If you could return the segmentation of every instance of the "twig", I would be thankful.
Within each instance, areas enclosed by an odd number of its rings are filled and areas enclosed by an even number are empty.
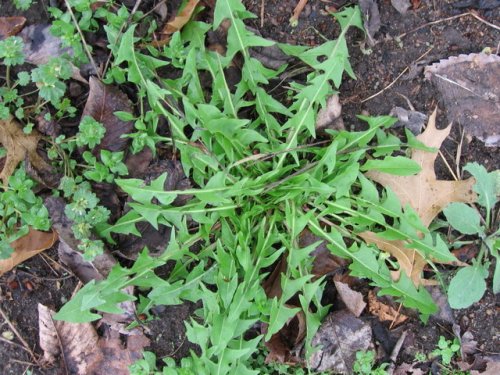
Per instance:
[[[473,11],[468,12],[468,14],[472,16],[481,22],[488,26],[493,28],[497,30],[500,30],[500,27],[487,21],[482,18],[475,12]]]
[[[363,103],[372,99],[381,94],[387,90],[395,84],[403,74],[404,74],[409,70],[409,66],[407,66],[390,84],[378,92],[374,94],[367,98],[363,99],[360,103]],[[435,47],[431,47],[423,54],[416,60],[411,64],[418,62],[419,61],[429,53]]]
[[[24,348],[30,355],[33,361],[38,364],[39,363],[37,358],[35,354],[30,348],[28,344],[20,334],[16,328],[9,319],[1,307],[0,308],[0,314],[4,320],[8,325],[12,331],[16,336],[22,344]]]
[[[300,0],[295,8],[292,16],[289,21],[292,26],[297,26],[299,17],[302,12],[308,1],[309,0]]]
[[[69,3],[68,4],[68,0],[64,0],[66,6],[69,12],[77,30],[82,40],[83,46],[89,60],[98,78],[100,79],[102,78],[97,68],[97,66],[91,54],[82,31],[75,16]]]
[[[469,11],[468,13],[464,13],[446,18],[430,22],[429,22],[411,30],[407,32],[401,34],[396,37],[396,39],[400,39],[406,36],[422,29],[426,27],[430,26],[444,22],[450,21],[455,19],[464,17],[470,15]]]
[[[407,335],[407,331],[404,331],[398,340],[391,353],[390,359],[391,363],[387,371],[389,375],[392,375],[395,369],[396,363],[396,361],[402,346],[405,340]]]
[[[450,173],[456,182],[458,179],[457,175],[456,175],[446,159],[443,154],[439,149],[438,152],[438,153],[441,158],[444,162]]]
[[[426,27],[449,21],[467,16],[471,16],[490,27],[500,31],[500,27],[485,20],[479,16],[479,15],[472,11],[468,12],[464,13],[446,18],[430,22],[429,22],[409,31],[401,34],[396,37],[396,39],[400,39],[410,34],[420,30]]]

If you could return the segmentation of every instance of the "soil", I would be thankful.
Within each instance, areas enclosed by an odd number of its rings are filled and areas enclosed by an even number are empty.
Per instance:
[[[362,43],[364,36],[360,31],[349,35],[350,61],[357,80],[346,79],[340,89],[344,122],[348,128],[358,128],[364,126],[355,116],[362,113],[373,115],[386,115],[396,106],[408,108],[408,100],[418,112],[428,114],[438,106],[438,123],[444,126],[446,122],[442,99],[430,82],[425,80],[422,73],[422,67],[454,55],[479,52],[487,46],[496,51],[500,35],[498,31],[470,16],[464,16],[441,22],[434,22],[461,14],[468,10],[454,8],[454,0],[422,0],[419,7],[401,15],[391,5],[390,0],[380,0],[379,4],[381,28],[375,35],[376,44],[372,47]],[[56,250],[52,249],[25,262],[0,278],[0,307],[6,317],[0,317],[0,335],[11,330],[5,319],[16,327],[35,355],[43,356],[38,343],[38,302],[56,310],[70,298],[78,284],[78,279],[67,271],[58,263]],[[298,0],[245,0],[248,10],[259,16],[248,23],[265,37],[293,44],[316,45],[339,34],[339,27],[332,17],[324,13],[325,6],[338,6],[343,1],[328,1],[310,0],[303,11],[296,28],[292,28],[288,21]],[[186,356],[193,347],[186,338],[183,321],[192,314],[196,306],[186,304],[157,310],[155,319],[147,323],[153,338],[150,349],[160,358],[167,355],[178,359]],[[452,319],[460,326],[462,333],[470,330],[482,354],[500,355],[499,306],[499,297],[488,293],[483,299],[468,309],[455,311]],[[440,336],[453,337],[451,322],[431,318],[427,326],[414,319],[389,333],[390,340],[395,342],[403,330],[411,332],[400,354],[400,361],[411,362],[418,351],[429,353],[435,348]],[[0,374],[23,374],[29,369],[35,374],[58,374],[58,369],[35,366],[33,358],[23,348],[18,338],[10,339],[4,334],[0,338]],[[473,160],[492,170],[500,167],[500,154],[497,149],[485,147],[481,141],[464,139],[459,160],[460,167]],[[18,11],[8,2],[2,1],[0,11],[2,16],[25,15],[28,24],[49,23],[47,10],[48,1],[36,1],[30,10],[24,13]],[[443,153],[452,169],[456,169],[457,148],[461,141],[460,126],[455,126],[444,146]],[[492,23],[500,19],[500,7],[492,10],[477,10],[481,17]],[[448,179],[452,177],[444,163],[438,159],[437,168],[439,178]],[[152,8],[153,2],[145,1],[141,9],[146,12]],[[398,44],[394,37],[406,33]],[[264,3],[263,19],[259,18]]]

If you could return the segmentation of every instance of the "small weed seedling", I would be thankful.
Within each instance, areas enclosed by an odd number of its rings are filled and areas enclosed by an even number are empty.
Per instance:
[[[375,363],[375,351],[368,351],[364,352],[359,350],[356,354],[356,361],[354,362],[353,369],[354,374],[359,375],[388,375],[387,371],[385,370],[388,365],[389,364],[385,363],[378,367],[374,367]]]

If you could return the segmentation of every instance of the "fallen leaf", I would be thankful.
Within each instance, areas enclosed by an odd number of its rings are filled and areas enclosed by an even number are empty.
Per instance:
[[[304,311],[299,311],[296,315],[287,322],[280,330],[280,331],[273,335],[269,341],[265,342],[265,346],[269,351],[265,361],[267,363],[275,362],[280,363],[297,363],[299,359],[292,354],[293,349],[303,340],[306,334],[306,323]],[[265,323],[262,327],[262,332],[263,334],[267,333],[267,326]],[[289,308],[293,308],[296,306],[284,305]]]
[[[363,299],[363,295],[360,293],[351,289],[347,284],[341,282],[334,279],[334,283],[337,291],[340,297],[345,304],[348,310],[352,313],[357,317],[359,317],[365,308],[366,304]]]
[[[41,65],[47,63],[53,58],[62,56],[66,54],[72,55],[74,51],[69,47],[64,47],[61,39],[53,35],[50,31],[51,24],[37,24],[25,27],[19,35],[21,36],[24,42],[24,47],[23,52],[26,62],[35,65]],[[84,83],[89,83],[81,76],[80,69],[71,64],[72,72],[72,78]],[[91,73],[96,74],[93,70]]]
[[[16,16],[12,17],[0,17],[0,41],[10,36],[16,35],[23,27],[26,21],[25,17]]]
[[[407,315],[402,314],[392,307],[380,301],[377,297],[374,291],[369,291],[368,298],[368,308],[370,313],[375,316],[379,318],[380,321],[386,321],[395,322],[391,324],[394,326],[400,325],[408,319]]]
[[[374,244],[380,249],[390,254],[396,258],[400,267],[417,286],[422,282],[421,276],[424,268],[427,263],[425,259],[417,252],[417,250],[406,247],[408,241],[398,240],[387,240],[380,237],[375,233],[370,231],[366,231],[358,234],[368,244]],[[399,279],[399,274],[397,273],[392,275],[395,280]]]
[[[134,334],[127,336],[126,346],[122,345],[118,331],[107,330],[108,337],[100,338],[92,324],[88,323],[72,323],[53,320],[54,312],[43,305],[38,304],[39,316],[39,334],[40,346],[44,352],[44,358],[49,364],[54,364],[55,360],[60,357],[65,373],[78,375],[97,374],[129,374],[128,366],[141,358],[144,347],[149,346],[149,341],[138,329],[134,330]]]
[[[183,28],[185,24],[189,21],[193,14],[200,0],[189,0],[185,5],[183,9],[170,21],[166,24],[161,32],[161,39],[154,44],[158,45],[165,45],[170,41],[171,35]]]
[[[4,186],[7,186],[9,177],[11,176],[19,163],[27,157],[34,168],[40,170],[50,170],[51,166],[36,152],[37,146],[41,136],[35,129],[29,134],[25,134],[22,129],[20,124],[11,115],[5,120],[0,120],[0,142],[6,150],[6,157],[5,164],[0,174],[0,178],[3,182]]]
[[[60,239],[60,243],[58,249],[60,260],[70,268],[79,278],[82,282],[86,283],[91,280],[102,280],[108,275],[112,268],[117,262],[111,254],[106,248],[103,254],[98,255],[92,262],[85,261],[78,250],[79,241],[75,237],[71,228],[74,223],[65,215],[65,210],[66,202],[60,197],[55,197],[51,196],[45,199],[44,203],[49,213],[51,219],[52,227],[57,233]]]
[[[407,13],[408,9],[413,5],[410,2],[410,0],[391,0],[391,4],[399,13],[403,15]]]
[[[405,127],[409,129],[414,135],[420,134],[422,129],[424,126],[427,119],[426,115],[420,112],[413,110],[407,110],[404,108],[396,106],[391,111],[389,114],[391,116],[397,117],[398,121],[393,126],[393,128],[401,127]]]
[[[353,373],[352,368],[355,361],[356,352],[361,351],[365,352],[374,348],[372,340],[372,331],[370,325],[356,317],[348,311],[342,310],[330,314],[326,317],[312,340],[312,345],[318,347],[311,357],[309,363],[310,367],[316,371],[332,371],[336,373],[344,373],[349,374]]]
[[[30,228],[28,233],[10,244],[14,251],[8,259],[0,260],[0,276],[13,268],[17,265],[43,251],[50,248],[55,243],[58,238],[57,233],[53,231],[51,232],[46,232],[40,231]]]
[[[473,370],[469,373],[472,375],[498,375],[500,372],[500,361],[496,360],[490,360],[492,361],[488,361],[486,367],[485,371],[481,372],[476,370]]]
[[[90,116],[105,126],[106,132],[100,144],[92,150],[97,154],[101,149],[105,149],[114,152],[125,150],[129,143],[130,139],[126,138],[121,138],[122,135],[129,133],[133,130],[134,125],[132,121],[123,121],[114,115],[114,112],[120,111],[125,112],[132,113],[132,106],[130,101],[127,96],[116,87],[104,84],[94,77],[90,77],[89,82],[90,89],[87,101],[81,117]]]
[[[458,202],[471,203],[476,201],[477,197],[472,188],[475,183],[473,177],[466,180],[453,181],[437,180],[434,168],[434,162],[439,153],[413,149],[411,159],[421,166],[421,170],[418,174],[409,176],[398,176],[376,171],[370,171],[366,173],[368,177],[384,186],[390,188],[399,198],[403,207],[408,204],[415,210],[424,226],[428,227],[434,218],[451,202]],[[430,117],[427,127],[423,133],[416,138],[428,147],[439,148],[451,129],[451,125],[444,129],[440,130],[436,128],[435,124],[437,107]]]
[[[500,108],[500,57],[495,54],[478,53],[478,54],[461,55],[442,60],[425,68],[425,77],[435,85],[441,94],[445,105],[448,121],[459,123],[464,129],[465,133],[484,141],[486,146],[495,147],[500,146],[500,133],[498,123],[498,115]]]
[[[378,32],[381,26],[381,20],[378,5],[376,0],[359,0],[359,5],[361,9],[363,16],[363,24],[366,31],[367,40],[370,47],[375,45],[374,35]]]
[[[331,129],[332,130],[346,130],[341,115],[342,107],[338,94],[334,94],[329,97],[326,103],[326,106],[320,109],[317,116],[316,121],[316,129],[319,130]]]

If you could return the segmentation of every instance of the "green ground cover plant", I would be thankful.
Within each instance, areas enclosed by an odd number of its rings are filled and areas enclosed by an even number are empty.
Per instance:
[[[310,255],[320,241],[326,241],[332,253],[350,260],[350,275],[365,278],[384,295],[392,295],[406,307],[417,309],[423,322],[437,309],[427,289],[415,283],[396,260],[359,236],[368,231],[382,233],[389,240],[403,240],[439,274],[434,261],[455,259],[439,233],[428,229],[410,206],[403,206],[390,188],[381,188],[363,174],[372,170],[405,177],[421,172],[421,166],[409,157],[412,150],[432,151],[409,132],[403,142],[387,132],[396,120],[390,116],[361,117],[365,131],[328,130],[328,142],[316,142],[316,117],[330,96],[338,92],[344,77],[356,78],[350,65],[346,33],[363,29],[361,14],[356,6],[331,14],[340,27],[338,38],[315,47],[276,44],[286,54],[301,61],[310,71],[302,80],[289,82],[285,99],[270,94],[287,66],[272,70],[250,55],[250,48],[276,45],[247,28],[244,21],[253,17],[238,0],[217,0],[212,24],[191,20],[161,48],[151,43],[151,31],[139,38],[137,28],[141,13],[132,14],[123,6],[113,13],[105,5],[93,13],[87,10],[93,1],[69,1],[71,13],[53,9],[53,32],[75,51],[72,56],[57,57],[12,81],[9,67],[23,63],[22,42],[13,36],[0,43],[0,57],[7,70],[6,85],[0,92],[0,118],[4,120],[13,112],[29,134],[33,117],[49,105],[56,109],[55,117],[74,116],[76,111],[64,97],[71,72],[69,63],[90,62],[80,31],[96,31],[102,19],[111,54],[110,63],[101,80],[106,83],[133,85],[137,96],[137,113],[115,112],[117,118],[134,122],[134,131],[128,134],[133,154],[147,147],[156,155],[158,145],[167,145],[179,156],[185,174],[194,184],[189,190],[164,190],[167,173],[149,182],[129,177],[122,153],[85,151],[77,162],[77,149],[98,147],[105,134],[104,126],[89,116],[81,119],[76,136],[46,139],[52,165],[65,174],[54,194],[66,198],[66,214],[74,223],[72,228],[85,259],[91,260],[103,252],[104,245],[114,246],[116,233],[141,236],[136,226],[139,222],[175,227],[163,254],[152,257],[145,248],[131,267],[116,265],[105,280],[88,282],[54,317],[69,322],[87,322],[99,319],[102,313],[121,313],[117,303],[137,299],[122,290],[134,285],[139,291],[138,313],[150,316],[151,307],[194,302],[200,306],[186,325],[188,340],[200,348],[180,365],[167,358],[162,374],[259,374],[254,365],[263,338],[266,342],[300,311],[305,312],[306,332],[304,347],[306,359],[315,351],[311,341],[330,307],[320,303],[326,279],[312,275],[314,257]],[[497,175],[475,164],[465,168],[476,178],[475,188],[485,215],[482,226],[478,211],[463,203],[452,203],[444,211],[448,223],[458,232],[479,238],[483,249],[472,266],[459,269],[448,288],[451,307],[463,308],[482,298],[491,257],[498,259],[498,234],[495,209],[498,194]],[[1,193],[2,224],[0,258],[10,256],[10,242],[24,234],[28,226],[43,230],[50,227],[47,211],[31,189],[33,184],[20,166]],[[109,222],[110,213],[91,190],[91,181],[113,183],[131,198],[129,211],[114,222]],[[286,259],[286,267],[280,278],[280,295],[269,298],[262,284],[280,257]],[[229,22],[225,55],[206,47],[207,33]],[[15,87],[36,83],[38,102],[27,111]],[[133,366],[136,374],[149,374],[156,370],[154,354],[145,352],[144,359]],[[230,83],[224,74],[237,56],[241,61],[241,81]],[[304,248],[297,241],[306,228],[318,236],[318,242]],[[357,373],[372,373],[373,358],[360,355]],[[259,321],[268,325],[265,333],[249,339],[244,334]],[[170,261],[174,266],[168,278],[160,278],[154,270]],[[159,118],[168,119],[170,135],[157,134]],[[475,289],[468,300],[461,295],[465,281]],[[172,205],[176,197],[191,197],[184,206]],[[166,67],[176,74],[163,79],[161,69]],[[498,292],[498,261],[494,278],[494,290]],[[466,223],[460,220],[466,213],[474,219]],[[400,271],[398,280],[391,277],[391,271]],[[288,305],[293,296],[299,303]],[[384,374],[383,367],[373,371]]]

